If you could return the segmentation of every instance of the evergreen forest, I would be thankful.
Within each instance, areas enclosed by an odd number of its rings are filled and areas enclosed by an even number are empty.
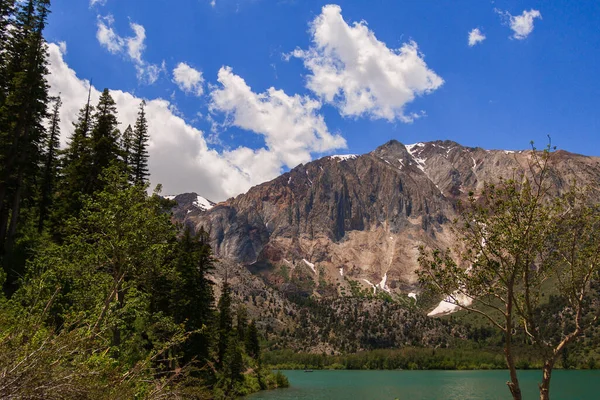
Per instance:
[[[160,196],[160,185],[149,194],[148,145],[149,137],[145,103],[141,101],[135,125],[121,129],[117,108],[109,90],[104,88],[97,103],[84,98],[77,122],[68,132],[60,132],[61,98],[49,96],[46,42],[43,35],[50,9],[50,0],[0,0],[0,251],[2,292],[0,296],[0,398],[45,399],[187,399],[230,398],[259,390],[288,385],[284,375],[270,373],[261,363],[261,339],[255,323],[232,296],[226,281],[220,289],[220,299],[215,303],[215,285],[209,276],[215,264],[205,231],[196,234],[172,222],[170,212],[174,203]],[[61,134],[69,138],[66,147],[60,148]]]

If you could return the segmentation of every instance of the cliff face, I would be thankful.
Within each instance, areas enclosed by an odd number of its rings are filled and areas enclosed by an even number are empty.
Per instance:
[[[343,296],[358,288],[363,290],[407,293],[415,289],[418,248],[421,244],[444,247],[454,244],[448,222],[454,218],[457,200],[466,198],[469,192],[479,190],[485,181],[496,181],[527,169],[531,151],[512,152],[465,147],[450,141],[438,141],[405,146],[397,141],[390,141],[370,153],[358,156],[330,156],[299,166],[275,179],[252,188],[247,193],[219,204],[206,211],[180,212],[178,218],[209,231],[215,254],[219,257],[244,266],[270,284],[281,290],[330,297]],[[579,184],[599,185],[600,180],[600,159],[560,151],[555,154],[553,181],[556,192],[566,190],[575,178]]]

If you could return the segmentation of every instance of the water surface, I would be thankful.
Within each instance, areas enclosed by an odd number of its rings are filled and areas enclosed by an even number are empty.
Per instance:
[[[253,400],[372,400],[383,399],[430,400],[437,399],[460,400],[494,400],[511,399],[507,385],[508,371],[499,371],[316,371],[309,373],[301,371],[281,371],[289,378],[290,388],[258,393],[247,398]],[[553,372],[551,394],[552,400],[600,399],[600,371],[564,371],[558,370]],[[536,385],[541,378],[541,371],[518,371],[524,400],[540,398]]]

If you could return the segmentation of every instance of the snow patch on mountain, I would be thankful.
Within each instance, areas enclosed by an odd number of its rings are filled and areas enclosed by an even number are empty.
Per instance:
[[[201,210],[206,211],[214,207],[215,203],[203,197],[198,195],[196,200],[193,203],[194,206],[201,209]]]
[[[419,169],[426,174],[425,165],[425,164],[427,160],[428,159],[419,157],[420,153],[423,151],[425,144],[423,143],[417,143],[413,144],[410,144],[405,146],[406,149],[412,157],[416,162]]]
[[[348,154],[346,155],[335,155],[329,156],[329,158],[338,160],[338,162],[344,161],[352,159],[355,159],[359,156],[355,154]]]
[[[391,293],[391,292],[390,288],[386,286],[387,278],[387,271],[382,278],[382,279],[378,285],[377,286],[381,289],[389,293]]]
[[[430,317],[446,315],[459,311],[462,307],[461,306],[467,307],[471,305],[474,300],[470,297],[461,293],[456,293],[451,296],[448,296],[446,299],[441,301],[436,308],[426,315]]]
[[[418,147],[424,147],[425,145],[425,144],[421,142],[417,142],[419,143],[405,145],[405,147],[410,154],[412,155],[415,151],[414,149]]]
[[[317,274],[316,273],[315,265],[314,264],[310,262],[305,259],[303,259],[304,263],[308,266],[310,267],[313,272],[313,273]]]

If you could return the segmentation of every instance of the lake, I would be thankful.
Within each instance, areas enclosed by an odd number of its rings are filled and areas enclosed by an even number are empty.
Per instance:
[[[447,399],[464,400],[473,399],[482,400],[511,399],[510,393],[505,383],[508,379],[508,371],[497,370],[493,371],[316,371],[309,373],[302,371],[281,371],[289,378],[290,388],[257,393],[247,398],[249,400],[359,400],[393,399],[420,400]],[[553,372],[550,395],[552,400],[600,399],[600,371],[566,371],[558,370]],[[518,371],[524,400],[540,398],[536,383],[541,379],[541,370]]]

